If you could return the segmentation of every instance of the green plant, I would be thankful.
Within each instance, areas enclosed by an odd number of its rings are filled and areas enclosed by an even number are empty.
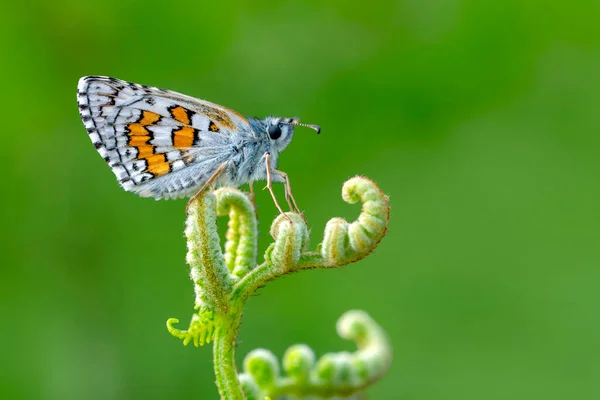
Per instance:
[[[198,347],[214,341],[214,365],[218,390],[223,400],[294,398],[312,398],[359,397],[362,391],[385,373],[391,361],[391,348],[384,332],[364,311],[349,311],[339,319],[337,327],[340,337],[356,341],[358,352],[327,353],[318,360],[307,345],[296,345],[289,348],[283,358],[283,366],[286,376],[281,376],[277,359],[269,350],[259,349],[250,352],[244,361],[244,372],[238,375],[234,361],[234,348],[245,302],[259,288],[269,281],[286,274],[306,269],[339,267],[364,258],[376,247],[386,233],[389,216],[388,199],[372,181],[362,177],[354,177],[343,184],[342,197],[348,203],[362,202],[362,212],[355,222],[349,223],[341,218],[333,218],[326,225],[323,242],[317,247],[317,251],[307,251],[309,233],[303,217],[292,212],[276,217],[269,232],[275,240],[266,250],[263,264],[256,265],[258,236],[256,218],[253,206],[247,195],[237,189],[221,188],[212,193],[205,192],[190,206],[185,230],[188,246],[187,261],[190,266],[195,289],[195,312],[187,330],[180,330],[173,327],[179,320],[172,318],[167,321],[167,328],[172,335]],[[224,252],[221,248],[216,222],[217,216],[228,216],[229,220]]]

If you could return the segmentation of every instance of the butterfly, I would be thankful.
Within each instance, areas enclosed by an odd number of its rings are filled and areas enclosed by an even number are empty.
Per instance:
[[[124,81],[114,78],[98,76],[85,76],[78,81],[77,97],[80,115],[94,147],[108,164],[116,176],[121,187],[142,197],[152,197],[156,199],[170,199],[192,197],[188,204],[208,187],[250,185],[251,192],[253,181],[266,180],[268,189],[279,212],[283,213],[272,189],[272,182],[280,182],[285,184],[285,197],[291,210],[300,211],[293,196],[288,175],[277,169],[279,154],[291,143],[295,127],[300,126],[311,128],[320,133],[319,125],[301,124],[298,118],[283,118],[271,116],[262,119],[245,117],[230,109],[210,102],[171,91]]]

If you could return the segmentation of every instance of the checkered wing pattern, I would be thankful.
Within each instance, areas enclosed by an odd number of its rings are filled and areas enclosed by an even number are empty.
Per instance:
[[[108,77],[89,76],[80,79],[77,94],[80,114],[92,142],[99,153],[110,166],[122,187],[143,197],[174,198],[191,196],[219,166],[230,147],[231,135],[242,130],[250,132],[251,128],[247,120],[234,111],[218,105],[171,91],[131,83]]]

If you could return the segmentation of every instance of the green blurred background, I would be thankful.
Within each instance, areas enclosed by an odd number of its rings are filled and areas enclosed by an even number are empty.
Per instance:
[[[0,10],[3,169],[0,304],[0,397],[4,399],[217,399],[210,348],[185,347],[166,332],[165,320],[178,316],[184,327],[192,313],[193,293],[185,261],[184,200],[155,202],[124,192],[92,146],[78,115],[75,92],[79,76],[107,75],[201,97],[251,115],[301,116],[304,122],[322,124],[322,136],[301,129],[279,163],[291,178],[297,199],[313,230],[312,246],[320,241],[325,222],[333,216],[356,217],[359,208],[342,203],[339,192],[345,179],[359,173],[374,179],[389,196],[393,209],[389,233],[375,253],[363,261],[340,270],[304,272],[269,284],[248,303],[239,337],[238,365],[250,349],[267,346],[280,357],[288,345],[303,341],[320,353],[353,348],[335,335],[335,320],[348,308],[366,309],[390,334],[396,355],[388,375],[368,391],[371,399],[600,399],[600,252],[597,239],[600,220],[600,73],[600,4],[597,0],[549,1],[414,0],[354,2],[180,1],[106,1],[100,2],[3,3]],[[268,227],[276,212],[266,192],[258,194],[262,250],[269,242]]]

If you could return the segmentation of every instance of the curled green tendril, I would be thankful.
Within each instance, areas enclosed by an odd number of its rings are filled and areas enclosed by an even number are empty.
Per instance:
[[[203,193],[189,210],[189,214],[186,223],[185,235],[187,239],[188,249],[186,260],[190,266],[192,279],[197,286],[197,306],[205,303],[207,307],[215,308],[221,312],[227,312],[228,306],[226,299],[226,293],[230,290],[232,282],[222,254],[216,223],[216,196],[211,193]]]
[[[256,398],[268,396],[275,398],[286,395],[302,398],[312,396],[322,398],[360,394],[363,389],[372,384],[386,372],[391,362],[392,354],[391,347],[385,333],[365,312],[354,310],[346,313],[339,319],[337,329],[340,337],[354,341],[359,349],[355,353],[344,352],[324,354],[317,362],[311,349],[305,345],[294,345],[287,350],[283,359],[283,365],[287,376],[281,376],[276,357],[269,350],[259,349],[249,352],[244,361],[244,373],[240,375],[240,379],[247,381],[251,378],[254,382],[252,395]],[[256,392],[256,386],[260,391]]]
[[[197,347],[214,341],[214,362],[217,385],[223,399],[232,400],[276,398],[282,395],[332,397],[358,394],[382,375],[388,367],[391,359],[391,351],[384,333],[365,313],[356,311],[345,314],[337,325],[340,336],[357,342],[358,351],[353,353],[327,353],[318,360],[307,345],[292,346],[283,357],[283,370],[287,376],[281,378],[277,359],[265,350],[256,350],[248,355],[244,367],[246,372],[238,377],[234,361],[235,343],[244,305],[248,298],[268,281],[289,273],[312,268],[330,268],[339,267],[366,257],[379,243],[385,234],[390,213],[388,199],[372,181],[362,177],[355,177],[344,183],[341,197],[348,203],[362,202],[362,210],[356,221],[350,223],[340,218],[333,218],[326,225],[322,244],[314,251],[308,251],[309,231],[303,216],[293,213],[278,216],[271,225],[270,233],[274,240],[265,253],[265,262],[256,266],[258,232],[254,209],[247,195],[237,189],[222,188],[212,193],[203,193],[190,205],[185,231],[188,247],[187,260],[196,295],[195,307],[198,311],[192,318],[188,330],[179,330],[173,326],[180,321],[174,318],[167,320],[167,328],[172,335],[182,340],[185,345],[192,343]],[[222,251],[216,224],[217,216],[229,216],[225,245]]]
[[[257,243],[257,222],[253,205],[245,194],[237,189],[227,188],[220,188],[214,193],[217,198],[217,211],[219,216],[229,216],[228,230],[226,234],[225,255],[225,262],[229,270],[233,275],[237,279],[241,278],[256,265]]]
[[[298,264],[302,251],[306,248],[309,239],[307,227],[302,217],[294,213],[287,213],[284,215],[279,215],[272,224],[270,232],[275,241],[268,249],[265,255],[266,260],[273,266],[273,272],[280,274],[293,271]]]
[[[310,373],[314,366],[316,361],[316,357],[312,349],[306,345],[302,344],[296,344],[287,349],[283,357],[283,368],[287,375],[294,378],[299,384],[309,380]]]
[[[325,229],[324,240],[321,247],[321,253],[325,267],[337,267],[364,258],[380,242],[386,232],[389,215],[389,208],[388,199],[373,182],[362,177],[354,177],[344,184],[341,197],[347,202],[351,204],[361,201],[363,205],[361,214],[355,222],[349,223],[341,218],[333,218],[327,224]]]

